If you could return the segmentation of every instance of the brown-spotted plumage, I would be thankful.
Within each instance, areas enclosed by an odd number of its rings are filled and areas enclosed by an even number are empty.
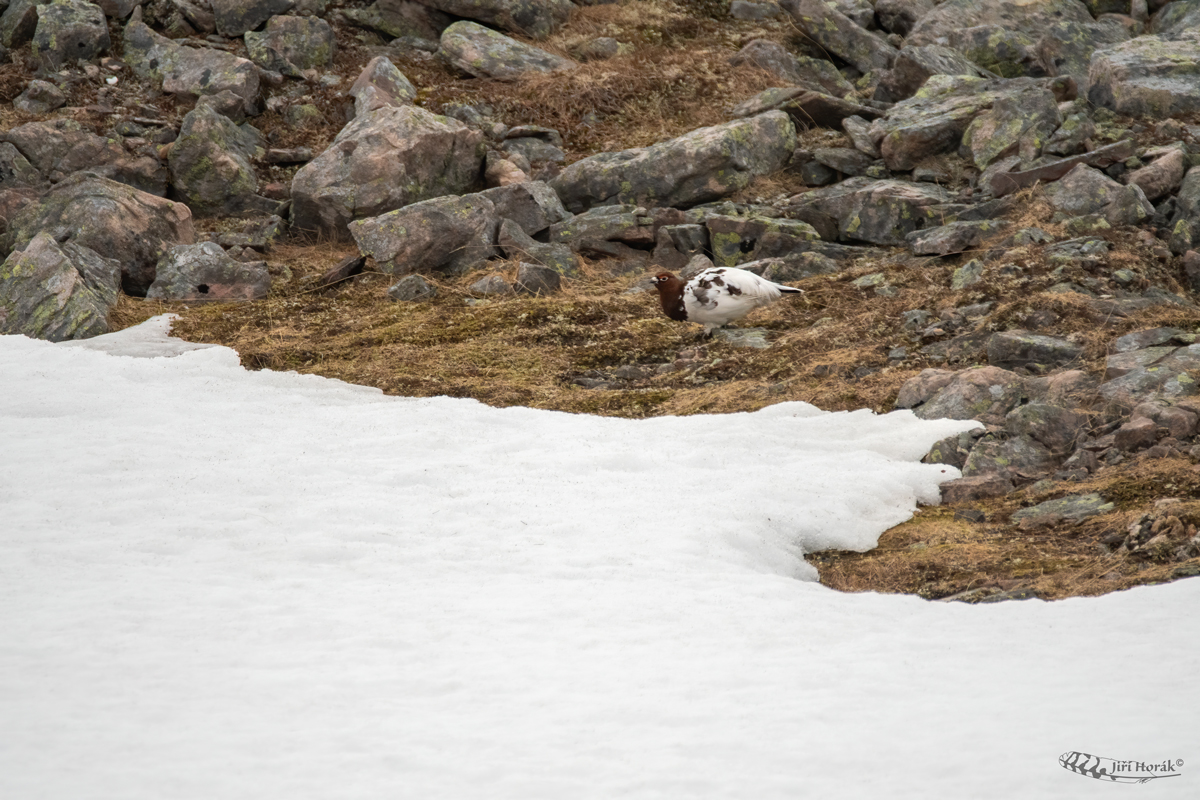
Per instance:
[[[686,282],[669,272],[658,273],[652,280],[658,292],[664,313],[673,320],[697,322],[704,325],[704,335],[711,335],[712,330],[744,317],[756,308],[769,304],[786,293],[802,293],[802,290],[774,283],[748,271],[730,267],[713,267],[702,271]]]

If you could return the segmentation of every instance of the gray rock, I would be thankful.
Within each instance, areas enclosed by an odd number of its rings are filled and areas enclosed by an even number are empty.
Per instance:
[[[906,381],[900,389],[894,406],[899,409],[912,409],[926,402],[951,383],[955,375],[954,371],[938,369],[925,369],[917,376]],[[906,312],[906,314],[924,314],[928,317],[927,312],[920,311],[916,312]]]
[[[172,245],[194,243],[195,237],[191,213],[186,205],[166,200],[88,172],[78,172],[57,184],[36,202],[28,204],[11,222],[3,241],[3,251],[23,250],[38,233],[47,232],[61,244],[72,242],[118,259],[122,266],[122,287],[127,294],[142,296],[154,279],[156,264],[161,254]]]
[[[631,205],[600,206],[552,225],[549,229],[548,237],[550,242],[568,244],[575,252],[582,252],[601,242],[619,241],[625,244],[647,246],[654,243],[654,219],[643,210]]]
[[[572,55],[582,62],[599,61],[610,59],[620,54],[623,49],[630,49],[627,45],[623,45],[617,40],[611,37],[597,37],[581,44],[571,50]]]
[[[917,47],[907,46],[900,50],[891,69],[883,74],[880,81],[880,88],[890,103],[910,98],[934,75],[963,75],[981,78],[996,77],[980,67],[958,51],[939,44],[931,44]]]
[[[781,16],[783,12],[776,2],[750,2],[746,0],[732,0],[729,11],[732,18],[745,21],[762,21]]]
[[[424,4],[447,14],[481,22],[494,27],[536,39],[544,39],[566,22],[573,8],[571,0],[421,0]]]
[[[1114,434],[1114,446],[1119,450],[1126,452],[1133,452],[1151,447],[1157,443],[1158,439],[1157,433],[1158,427],[1153,420],[1145,417],[1137,417],[1122,425]]]
[[[1075,167],[1060,180],[1046,186],[1045,194],[1051,205],[1057,210],[1072,215],[1101,214],[1112,224],[1135,224],[1153,215],[1153,206],[1147,201],[1139,186],[1123,186],[1096,169],[1082,164]]]
[[[1152,18],[1149,32],[1167,39],[1185,38],[1190,32],[1200,29],[1200,0],[1179,0],[1175,2],[1169,2]]]
[[[708,229],[702,224],[684,224],[682,225],[666,225],[659,228],[653,254],[653,262],[663,269],[676,272],[684,268],[691,259],[698,254],[703,254],[709,247]]]
[[[961,469],[965,464],[971,450],[982,434],[981,428],[953,435],[938,441],[922,459],[922,463],[936,463],[947,464],[956,468]]]
[[[1050,137],[1042,149],[1044,153],[1067,156],[1079,153],[1086,149],[1085,142],[1095,136],[1096,128],[1090,116],[1085,112],[1078,112],[1066,116],[1059,127]]]
[[[1176,346],[1153,346],[1109,356],[1106,360],[1105,380],[1113,380],[1141,368],[1152,366],[1175,352]]]
[[[855,116],[850,116],[842,120],[842,126],[855,148],[873,160],[880,157],[878,145],[870,134],[870,123],[861,117]]]
[[[121,270],[119,262],[102,257],[89,248],[70,242],[59,245],[51,234],[43,232],[38,234],[21,249],[13,251],[0,266],[0,334],[19,334],[55,342],[71,339],[83,339],[109,332],[107,314],[118,298]]]
[[[260,85],[258,68],[250,61],[217,49],[186,47],[157,34],[135,16],[125,28],[123,37],[124,59],[138,77],[148,81],[160,82],[163,92],[194,98],[230,91],[242,98],[246,114],[257,114]]]
[[[839,174],[839,176],[858,176],[866,174],[875,162],[875,160],[856,149],[850,148],[832,147],[830,148],[815,148],[812,152],[814,161],[827,167]]]
[[[1133,116],[1147,116],[1159,119],[1174,117],[1200,110],[1200,32],[1192,32],[1175,39],[1168,39],[1158,36],[1142,36],[1095,53],[1088,74],[1087,98],[1091,103],[1108,108],[1119,114]]]
[[[790,283],[818,275],[831,274],[840,271],[840,267],[834,259],[817,252],[804,252],[779,258],[765,259],[767,265],[762,274],[767,280],[778,283]],[[741,268],[746,268],[749,264],[741,264]]]
[[[951,505],[976,501],[1005,495],[1014,491],[1014,484],[1006,474],[992,472],[951,480],[940,485],[943,503]]]
[[[1047,525],[1062,521],[1078,521],[1114,510],[1115,506],[1112,502],[1106,502],[1102,496],[1096,493],[1072,496],[1046,501],[1031,507],[1017,511],[1012,516],[1013,522],[1027,522],[1033,525]]]
[[[1070,21],[1083,24],[1093,21],[1086,7],[1077,0],[1044,0],[1038,3],[1020,4],[1008,3],[1001,0],[946,0],[916,22],[906,40],[909,45],[923,45],[932,44],[956,31],[977,26],[998,26],[1017,31],[1039,35],[1057,21]]]
[[[73,120],[59,118],[42,122],[27,123],[0,134],[0,141],[10,142],[27,158],[29,163],[43,176],[57,182],[78,171],[87,170],[160,196],[166,193],[166,173],[155,158],[130,156],[117,138],[103,138],[83,129],[81,125]]]
[[[865,30],[843,14],[826,5],[819,0],[782,0],[779,5],[794,18],[801,31],[818,44],[824,50],[853,65],[863,73],[887,69],[891,66],[897,51],[882,38]]]
[[[149,299],[184,301],[193,303],[246,301],[264,298],[270,290],[270,277],[264,262],[246,263],[234,260],[215,242],[204,242],[196,245],[182,245],[170,248],[158,262],[155,280],[145,295]]]
[[[571,214],[565,210],[557,195],[548,184],[538,181],[528,181],[489,189],[479,193],[494,204],[497,216],[515,221],[529,236],[534,236],[546,230],[551,226],[570,218]]]
[[[777,42],[757,38],[745,45],[729,62],[734,65],[748,64],[758,67],[782,81],[841,97],[845,96],[854,90],[854,86],[841,75],[831,62],[793,55]]]
[[[377,0],[366,9],[342,7],[340,12],[354,24],[379,31],[397,40],[390,43],[393,49],[421,49],[435,53],[441,32],[454,21],[452,17],[427,5],[409,0]]]
[[[515,288],[518,293],[536,295],[546,295],[557,293],[561,288],[561,275],[551,268],[523,262],[519,264]]]
[[[1192,396],[1200,393],[1200,387],[1190,373],[1200,368],[1200,345],[1193,344],[1176,350],[1172,353],[1148,366],[1138,367],[1100,385],[1097,390],[1100,396],[1115,410],[1128,411],[1141,403],[1162,399],[1168,399]]]
[[[936,186],[888,180],[866,182],[855,187],[847,187],[846,202],[838,202],[837,195],[830,195],[831,202],[821,202],[826,198],[809,200],[838,219],[839,237],[844,240],[861,241],[879,245],[901,245],[907,243],[907,236],[927,222],[926,207],[949,201],[950,196],[947,191]],[[840,185],[845,187],[848,181]]]
[[[936,4],[931,0],[876,0],[875,7],[876,16],[883,30],[905,37],[909,35],[915,23],[932,10]]]
[[[976,116],[963,135],[962,146],[971,152],[976,168],[983,170],[994,161],[1010,155],[1020,155],[1023,166],[1031,166],[1040,155],[1043,146],[1063,122],[1055,95],[1043,86],[1032,85],[1018,88],[995,98],[992,107]]]
[[[1005,418],[1005,430],[1012,436],[1028,436],[1045,447],[1055,456],[1064,457],[1074,449],[1076,443],[1084,434],[1088,419],[1086,415],[1069,409],[1043,403],[1030,403],[1012,410]]]
[[[457,68],[475,77],[503,80],[514,80],[530,72],[550,73],[573,69],[576,65],[572,61],[518,41],[474,22],[460,21],[451,25],[442,33],[439,53]]]
[[[11,0],[0,17],[0,43],[9,48],[17,48],[32,40],[35,33],[38,21],[37,0]]]
[[[415,106],[384,107],[356,118],[346,125],[325,151],[299,171],[292,181],[293,228],[345,237],[348,222],[378,215],[418,201],[455,194],[472,189],[481,172],[484,155],[483,135],[452,119],[436,115]]]
[[[1159,327],[1132,332],[1117,338],[1110,347],[1111,352],[1118,354],[1166,345],[1177,346],[1196,343],[1196,334],[1189,333],[1182,329],[1170,327]]]
[[[810,225],[802,221],[777,218],[718,216],[709,217],[706,223],[714,262],[718,266],[736,266],[741,263],[783,256],[801,251],[806,243],[819,238],[817,231]]]
[[[43,114],[61,107],[66,104],[66,98],[62,91],[55,85],[46,81],[34,79],[28,84],[23,92],[13,100],[13,106],[19,110],[31,114]]]
[[[483,266],[496,252],[495,244],[499,225],[494,206],[489,199],[477,194],[462,196],[445,196],[412,204],[381,215],[351,222],[348,227],[362,254],[373,257],[381,270],[391,274],[402,275],[421,270],[439,271],[451,275],[460,275]]]
[[[763,328],[717,328],[712,333],[713,341],[719,341],[734,347],[752,349],[766,349],[771,347],[771,343],[767,338],[767,330]]]
[[[273,209],[278,204],[257,196],[258,182],[251,161],[262,148],[253,128],[238,126],[206,105],[198,105],[183,118],[178,137],[171,149],[169,159],[172,185],[180,197],[198,215],[236,214],[246,212],[261,212]]]
[[[1001,425],[1009,412],[1023,401],[1026,395],[1025,381],[1019,375],[999,368],[989,366],[969,369],[951,375],[949,381],[919,405],[901,406],[901,399],[911,403],[918,393],[905,394],[903,386],[897,402],[898,407],[916,407],[914,413],[922,419],[974,419],[986,425]],[[940,380],[941,376],[930,376],[927,381],[935,377]]]
[[[914,231],[907,235],[906,240],[915,255],[946,255],[965,252],[976,248],[1008,227],[1010,223],[1005,220],[975,221],[954,222],[946,225]]]
[[[1003,475],[1014,481],[1026,482],[1047,475],[1055,469],[1062,459],[1054,455],[1051,450],[1028,435],[1021,434],[1002,439],[987,435],[974,446],[963,468],[964,477],[991,474]]]
[[[45,183],[45,179],[41,172],[29,162],[11,142],[3,141],[0,145],[0,190],[18,188],[29,188],[40,187]]]
[[[389,106],[399,106],[410,104],[417,94],[417,90],[400,70],[386,56],[377,56],[370,61],[352,85],[348,93],[355,98],[355,117],[363,116],[372,111]]]
[[[754,177],[772,173],[781,168],[795,149],[795,127],[786,114],[777,111],[708,128],[702,128],[677,138],[648,147],[595,155],[571,164],[550,182],[568,210],[577,213],[594,206],[621,203],[686,207],[723,197],[747,186]]]
[[[468,291],[473,294],[487,296],[499,296],[513,294],[515,290],[501,275],[490,275],[470,285]]]
[[[420,275],[411,274],[403,277],[396,283],[388,289],[388,295],[391,300],[402,302],[419,302],[431,299],[437,294],[437,288]]]
[[[1011,370],[1020,367],[1036,367],[1043,371],[1055,367],[1067,366],[1076,362],[1082,357],[1083,350],[1081,346],[1069,340],[1016,330],[993,334],[989,339],[987,345],[988,364],[1003,369]]]
[[[515,222],[509,219],[503,219],[500,225],[497,242],[507,259],[530,263],[550,268],[561,275],[572,277],[579,273],[579,262],[571,248],[565,244],[557,243],[544,244],[536,241],[530,236]]]
[[[295,4],[294,0],[209,0],[214,15],[217,32],[226,37],[240,37],[248,31],[253,31],[273,16],[283,14],[292,9]]]
[[[32,40],[32,53],[44,67],[54,70],[80,59],[90,61],[108,49],[111,43],[104,12],[99,6],[84,0],[55,0],[47,5],[38,6],[38,20]]]
[[[1176,191],[1181,185],[1184,176],[1186,151],[1181,147],[1172,147],[1148,165],[1127,174],[1124,179],[1126,184],[1140,186],[1149,202],[1155,202]]]
[[[982,280],[984,269],[983,263],[977,259],[973,259],[966,264],[956,269],[952,276],[951,283],[951,289],[955,291],[960,291],[975,285]]]
[[[271,16],[263,32],[247,31],[243,37],[251,60],[262,67],[296,77],[304,70],[325,66],[332,62],[337,50],[335,34],[332,27],[325,20],[314,17],[284,16]]]

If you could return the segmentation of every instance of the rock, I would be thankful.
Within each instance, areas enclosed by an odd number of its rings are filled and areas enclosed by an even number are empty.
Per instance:
[[[386,56],[377,56],[369,62],[350,88],[349,93],[355,100],[355,117],[363,116],[372,111],[388,106],[399,106],[410,104],[417,94],[417,90],[400,70]]]
[[[373,258],[381,270],[391,274],[402,275],[421,270],[437,271],[452,275],[460,275],[481,267],[495,254],[495,245],[499,223],[492,202],[478,193],[461,197],[445,196],[412,204],[381,215],[351,222],[348,227],[361,252]]]
[[[843,14],[826,5],[819,0],[781,0],[780,6],[792,16],[803,33],[818,44],[822,49],[853,65],[863,73],[888,69],[896,56],[896,49],[881,38],[865,30]]]
[[[38,21],[37,0],[11,0],[0,17],[0,43],[9,48],[18,48],[32,40],[35,33]]]
[[[40,175],[57,182],[78,171],[87,170],[160,196],[166,193],[166,172],[157,160],[147,157],[131,157],[120,144],[119,138],[103,138],[83,129],[81,125],[73,120],[59,118],[42,122],[27,123],[0,134],[0,140],[13,144]],[[27,179],[26,185],[35,185],[40,179],[30,184]]]
[[[1096,169],[1079,164],[1060,180],[1047,186],[1044,192],[1051,205],[1057,210],[1068,214],[1077,215],[1096,213],[1102,214],[1113,225],[1137,223],[1153,215],[1153,206],[1148,202],[1139,186],[1123,186]]]
[[[558,272],[550,268],[523,262],[519,264],[515,288],[518,293],[536,295],[546,295],[556,293],[561,290],[561,278]]]
[[[169,154],[169,161],[172,184],[178,194],[192,209],[195,214],[208,216],[273,210],[278,204],[257,196],[258,183],[251,161],[257,152],[261,152],[261,145],[252,128],[239,126],[205,105],[199,105],[184,117],[179,134]]]
[[[931,11],[936,4],[932,0],[877,0],[875,4],[875,10],[879,23],[883,30],[905,37],[909,35],[915,23]]]
[[[158,262],[155,279],[146,294],[147,299],[182,301],[194,303],[247,301],[266,297],[270,287],[270,277],[264,262],[243,263],[233,259],[215,242],[204,242],[199,244],[171,247]]]
[[[437,288],[420,275],[410,274],[402,278],[387,290],[390,299],[401,302],[419,302],[431,299],[437,294]]]
[[[1115,509],[1114,503],[1106,502],[1098,492],[1049,500],[1029,508],[1019,510],[1012,515],[1012,521],[1022,523],[1022,527],[1053,524],[1062,521],[1077,522],[1090,517],[1106,513]]]
[[[452,17],[427,5],[409,0],[378,0],[365,9],[343,7],[341,11],[344,16],[357,25],[377,30],[397,40],[390,43],[393,48],[414,48],[424,45],[429,52],[435,52],[441,32],[454,21]]]
[[[1185,151],[1181,148],[1170,148],[1166,153],[1148,165],[1125,175],[1126,184],[1140,186],[1148,201],[1155,202],[1176,191],[1180,186],[1184,177]]]
[[[1123,376],[1137,369],[1151,366],[1175,352],[1178,347],[1172,346],[1152,347],[1111,355],[1106,360],[1105,380],[1113,380]]]
[[[1066,116],[1060,126],[1051,136],[1042,149],[1046,153],[1067,156],[1079,153],[1086,150],[1086,142],[1095,135],[1096,129],[1094,122],[1086,112],[1078,112]]]
[[[1142,36],[1095,53],[1089,70],[1087,97],[1090,102],[1127,116],[1147,116],[1159,119],[1174,117],[1200,110],[1200,33],[1190,33],[1187,37],[1172,40],[1157,36]]]
[[[977,259],[973,259],[955,271],[952,276],[951,283],[951,289],[954,291],[960,291],[975,285],[982,280],[984,269],[983,263]]]
[[[630,50],[629,45],[624,45],[612,37],[597,37],[572,48],[571,52],[579,61],[583,62],[608,60],[618,55],[624,50]]]
[[[1186,37],[1189,32],[1200,29],[1200,0],[1183,0],[1179,2],[1169,2],[1152,18],[1149,32],[1165,39],[1176,39]]]
[[[978,169],[983,170],[994,161],[1010,155],[1020,155],[1023,165],[1030,166],[1041,154],[1042,147],[1063,122],[1054,93],[1041,86],[1033,85],[1019,88],[996,98],[991,108],[977,115],[963,135],[962,146],[971,151],[973,160]]]
[[[40,187],[45,183],[45,179],[41,172],[10,142],[3,140],[0,144],[0,190]],[[7,215],[0,215],[0,218],[7,218]],[[0,134],[0,139],[5,135]]]
[[[706,251],[710,246],[707,226],[696,224],[684,224],[682,225],[666,225],[659,228],[656,238],[652,261],[664,270],[676,272],[684,268],[693,257]]]
[[[447,14],[484,23],[491,26],[535,39],[544,39],[560,27],[570,16],[573,6],[571,0],[421,0],[424,4]]]
[[[998,198],[1035,184],[1057,181],[1079,165],[1093,166],[1102,168],[1127,159],[1134,155],[1133,140],[1126,140],[1077,156],[1050,162],[1041,166],[1017,172],[1006,172],[983,176],[979,183],[990,187],[991,193]]]
[[[50,233],[60,245],[71,242],[117,258],[122,264],[122,288],[129,295],[142,296],[153,281],[157,262],[161,254],[172,245],[194,243],[195,237],[191,213],[186,205],[166,200],[87,172],[77,172],[52,188],[40,200],[25,207],[12,221],[3,241],[5,253],[23,249],[40,232]]]
[[[1028,436],[1045,447],[1056,457],[1066,457],[1074,448],[1076,443],[1083,435],[1088,419],[1085,415],[1069,409],[1043,403],[1032,402],[1012,410],[1005,418],[1005,430],[1012,436]]]
[[[732,0],[729,11],[731,18],[747,21],[762,21],[778,17],[783,13],[781,8],[774,2],[750,2],[746,0]]]
[[[108,49],[111,44],[105,14],[99,6],[83,0],[54,0],[50,4],[38,6],[38,20],[32,40],[32,53],[45,68],[53,71],[80,59],[90,61]]]
[[[848,203],[840,204],[836,202],[825,204],[814,198],[813,202],[825,206],[838,221],[840,239],[861,241],[879,245],[901,245],[906,243],[908,234],[924,226],[927,220],[924,209],[931,205],[948,202],[950,194],[939,187],[891,180],[881,180],[850,187],[846,181],[839,185],[846,187]],[[845,210],[837,209],[842,204]]]
[[[989,339],[987,345],[988,364],[1003,369],[1010,370],[1020,367],[1037,367],[1046,372],[1049,368],[1067,366],[1077,361],[1082,357],[1083,347],[1068,340],[1017,330],[993,334]]]
[[[470,190],[478,180],[484,155],[483,135],[456,121],[413,106],[384,107],[356,118],[346,125],[325,151],[298,172],[292,181],[293,225],[296,229],[345,237],[348,222],[378,215],[420,201]]]
[[[992,220],[955,222],[950,224],[911,232],[905,237],[914,255],[946,255],[965,252],[974,249],[1008,227],[1009,223],[1005,220],[993,221]]]
[[[959,52],[943,45],[932,44],[918,47],[906,46],[900,50],[890,70],[884,73],[881,78],[877,95],[884,94],[890,103],[910,98],[934,75],[963,75],[981,78],[996,77],[973,62]]]
[[[162,91],[192,99],[229,91],[242,98],[246,114],[257,114],[260,83],[258,70],[252,62],[217,49],[185,47],[155,33],[134,15],[124,32],[124,59],[136,75],[147,81],[161,81]]]
[[[520,262],[532,263],[552,269],[561,275],[571,277],[577,275],[579,271],[578,260],[569,246],[559,243],[544,244],[536,241],[511,219],[503,219],[500,225],[497,241],[506,258]]]
[[[115,20],[122,20],[127,18],[140,3],[140,0],[97,0],[96,4],[102,8],[106,16]]]
[[[813,160],[829,168],[838,174],[839,178],[846,176],[859,176],[867,173],[874,164],[875,160],[854,148],[831,147],[813,149],[812,154]]]
[[[810,89],[827,93],[842,98],[854,90],[853,85],[846,80],[831,62],[811,58],[795,56],[778,43],[763,39],[756,39],[745,45],[730,61],[731,65],[749,64],[755,66],[788,83],[798,84]]]
[[[602,243],[619,242],[627,245],[648,246],[654,243],[654,218],[644,210],[631,205],[598,207],[550,226],[548,237],[550,242],[568,244],[576,253],[599,249],[601,253],[605,252]]]
[[[1110,347],[1111,352],[1118,354],[1166,345],[1172,345],[1171,352],[1177,346],[1195,343],[1197,334],[1190,334],[1182,329],[1170,327],[1159,327],[1137,331],[1121,336],[1114,340]]]
[[[13,106],[20,111],[31,114],[44,114],[61,107],[66,104],[66,97],[58,87],[46,81],[36,79],[29,82],[24,91],[13,100]]]
[[[1143,417],[1130,420],[1115,431],[1114,446],[1121,451],[1132,452],[1148,448],[1157,443],[1158,438],[1157,433],[1158,427],[1153,420]]]
[[[1189,286],[1193,292],[1200,292],[1200,251],[1188,250],[1183,254],[1183,265]]]
[[[861,117],[853,115],[842,120],[842,127],[856,149],[873,160],[880,158],[879,148],[869,133],[870,123]]]
[[[121,269],[118,261],[101,257],[89,248],[70,242],[59,245],[51,234],[43,232],[36,235],[20,250],[14,250],[0,266],[0,334],[19,334],[55,342],[88,338],[108,332],[107,314],[118,299]]]
[[[296,77],[304,70],[325,66],[331,63],[336,53],[336,41],[333,29],[325,20],[314,17],[284,16],[271,16],[263,32],[247,31],[243,36],[251,60],[263,67]]]
[[[503,80],[514,80],[529,72],[550,73],[573,69],[576,65],[569,60],[511,38],[471,21],[459,21],[450,26],[442,33],[439,53],[453,65],[473,77]]]
[[[1161,402],[1139,404],[1135,407],[1131,415],[1133,419],[1144,418],[1152,420],[1159,429],[1165,429],[1168,436],[1181,441],[1191,438],[1197,432],[1197,424],[1200,419],[1200,408],[1194,405],[1187,409],[1181,405],[1172,405]]]
[[[971,451],[963,468],[964,477],[993,474],[1005,476],[1015,482],[1028,482],[1049,474],[1055,469],[1061,460],[1046,447],[1028,435],[1021,434],[1004,438],[986,436],[977,443]]]
[[[717,328],[712,333],[712,339],[734,347],[752,349],[766,349],[771,347],[771,343],[767,338],[767,330],[763,328]]]
[[[294,0],[209,0],[214,17],[217,32],[226,37],[240,37],[247,32],[254,30],[274,16],[283,14],[292,9],[295,4]]]
[[[1200,345],[1195,344],[1179,348],[1169,355],[1148,366],[1134,368],[1118,377],[1101,384],[1096,391],[1115,411],[1128,411],[1141,403],[1155,400],[1188,397],[1200,393],[1200,387],[1190,373],[1200,368]]]
[[[570,218],[571,214],[566,211],[558,197],[548,184],[538,181],[529,181],[490,189],[479,193],[494,204],[498,217],[512,220],[521,227],[526,234],[534,236],[546,230],[551,226]]]
[[[938,441],[922,459],[923,463],[936,463],[947,464],[960,470],[965,464],[968,456],[975,443],[982,436],[982,429],[978,428],[950,436]]]
[[[621,203],[686,207],[722,197],[747,186],[755,176],[769,174],[781,168],[795,148],[795,128],[785,113],[768,112],[758,116],[693,131],[680,137],[648,147],[595,155],[571,164],[550,182],[567,210],[577,213],[594,206]]]
[[[906,43],[912,45],[932,44],[956,31],[977,26],[996,26],[1022,32],[1040,34],[1057,21],[1070,21],[1083,24],[1093,21],[1085,6],[1077,0],[1045,0],[1035,3],[1008,3],[1001,0],[946,0],[916,22],[907,38]]]
[[[474,282],[468,289],[469,292],[476,295],[493,296],[499,296],[513,294],[515,290],[501,275],[491,275]]]
[[[914,414],[923,419],[974,419],[986,425],[1000,425],[1008,413],[1024,399],[1026,391],[1023,379],[1014,373],[991,366],[968,369],[953,374],[943,387],[939,389],[918,405],[902,406],[900,401],[913,402],[914,394],[905,395],[903,387],[897,401],[897,407],[915,407]]]
[[[802,221],[775,218],[719,216],[711,216],[706,221],[714,265],[727,267],[736,266],[741,263],[782,256],[803,250],[804,244],[819,238],[815,228]]]
[[[779,258],[770,258],[762,260],[766,265],[761,275],[768,280],[778,283],[790,283],[818,275],[832,274],[840,271],[840,267],[834,259],[817,252],[802,252]],[[751,265],[744,262],[740,267],[745,268]]]

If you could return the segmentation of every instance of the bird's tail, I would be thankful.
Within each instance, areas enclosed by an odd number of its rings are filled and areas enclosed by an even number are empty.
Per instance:
[[[805,293],[802,289],[790,287],[778,284],[776,284],[779,291],[783,293]]]

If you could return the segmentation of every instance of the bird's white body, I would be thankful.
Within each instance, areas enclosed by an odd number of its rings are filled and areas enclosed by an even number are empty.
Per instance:
[[[687,320],[704,325],[706,335],[717,328],[743,318],[755,309],[779,299],[783,293],[797,293],[801,291],[774,283],[748,271],[729,267],[714,267],[700,272],[685,284],[683,292],[683,304],[687,314]]]

